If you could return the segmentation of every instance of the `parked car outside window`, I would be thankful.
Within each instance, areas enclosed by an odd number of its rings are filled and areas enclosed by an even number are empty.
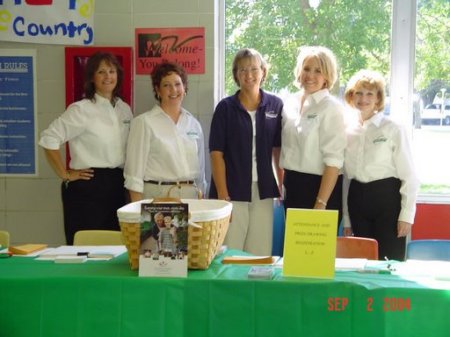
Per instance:
[[[434,104],[429,104],[423,109],[421,117],[422,123],[424,125],[450,125],[450,105],[445,105],[443,110],[441,104],[432,103]]]

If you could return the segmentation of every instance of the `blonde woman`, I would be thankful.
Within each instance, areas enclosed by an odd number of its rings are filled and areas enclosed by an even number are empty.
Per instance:
[[[329,49],[319,46],[308,46],[300,48],[294,73],[295,79],[294,84],[301,90],[286,99],[284,103],[282,138],[282,147],[280,164],[284,171],[285,208],[332,209],[339,211],[339,222],[341,217],[342,203],[342,176],[340,171],[343,166],[346,139],[342,104],[330,94],[330,90],[334,85],[337,79],[337,64],[335,56]]]
[[[348,144],[345,154],[345,170],[346,176],[350,181],[347,200],[344,200],[344,235],[352,235],[373,238],[377,240],[379,245],[379,259],[386,257],[390,259],[403,260],[405,256],[406,237],[410,232],[414,219],[416,207],[416,197],[419,186],[415,171],[411,149],[406,131],[399,125],[383,115],[385,96],[385,81],[380,73],[368,70],[361,70],[350,79],[345,94],[345,100],[353,108],[355,122],[348,126]]]

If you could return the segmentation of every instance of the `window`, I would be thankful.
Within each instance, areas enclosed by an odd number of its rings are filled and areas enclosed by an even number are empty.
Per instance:
[[[446,154],[450,148],[450,35],[450,2],[446,0],[417,0],[417,9],[416,35],[415,39],[416,51],[414,82],[414,91],[415,95],[414,106],[415,127],[413,131],[413,138],[416,161],[421,181],[421,193],[426,200],[435,199],[449,199],[450,193],[450,156]]]
[[[231,73],[231,64],[236,51],[244,47],[253,47],[263,54],[271,66],[264,88],[280,95],[296,90],[293,86],[293,72],[298,48],[302,45],[323,45],[329,47],[336,54],[340,67],[339,83],[335,88],[336,96],[341,97],[347,81],[358,69],[369,68],[385,74],[387,81],[387,101],[385,113],[402,122],[411,130],[416,159],[422,184],[420,193],[428,196],[432,194],[450,194],[450,155],[437,156],[432,149],[442,149],[444,154],[450,147],[450,127],[445,124],[450,121],[450,111],[446,107],[450,102],[450,47],[449,27],[450,3],[446,0],[416,0],[407,1],[395,0],[390,1],[368,0],[220,0],[223,10],[223,46],[225,51],[223,77],[224,85],[220,97],[234,93],[236,89]],[[440,110],[443,117],[438,126],[428,126],[422,119],[426,104],[441,104],[445,106]]]

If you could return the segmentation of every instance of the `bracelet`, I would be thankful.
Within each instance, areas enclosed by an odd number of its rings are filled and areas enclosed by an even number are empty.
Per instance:
[[[318,197],[316,198],[316,202],[326,207],[327,205],[327,203]]]
[[[66,171],[66,179],[63,180],[64,183],[66,188],[67,188],[70,181],[70,172],[68,171]]]

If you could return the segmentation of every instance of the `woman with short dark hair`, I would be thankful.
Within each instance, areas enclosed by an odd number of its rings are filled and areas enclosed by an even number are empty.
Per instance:
[[[164,62],[155,67],[151,75],[154,94],[158,102],[151,110],[144,113],[135,118],[132,123],[128,143],[126,163],[124,171],[125,177],[125,186],[129,191],[132,202],[145,198],[166,197],[170,192],[172,196],[187,198],[197,198],[199,191],[204,192],[206,188],[205,171],[204,137],[201,125],[191,113],[182,107],[182,103],[187,91],[187,76],[185,71],[178,63]]]

